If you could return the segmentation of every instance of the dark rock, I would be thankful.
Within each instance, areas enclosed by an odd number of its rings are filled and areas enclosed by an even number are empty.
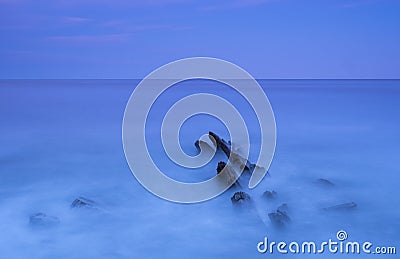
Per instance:
[[[218,174],[225,168],[226,164],[226,163],[222,161],[220,162],[219,162],[216,171],[217,169],[217,174]]]
[[[276,211],[276,212],[269,213],[268,215],[271,221],[275,226],[279,227],[283,227],[287,224],[291,222],[290,218],[289,217],[286,213],[280,211]]]
[[[200,145],[200,141],[198,139],[195,143],[195,146],[198,152],[200,153],[201,151]]]
[[[357,206],[358,205],[354,202],[348,202],[350,203],[345,203],[337,205],[324,208],[323,209],[323,210],[328,211],[347,211],[354,210]]]
[[[250,201],[251,200],[250,196],[246,193],[241,191],[237,192],[235,192],[233,196],[231,198],[232,203],[235,205],[242,204]]]
[[[289,209],[288,205],[285,203],[281,204],[277,209],[277,211],[283,212],[287,214],[287,213]]]
[[[210,131],[209,134],[209,138],[210,138],[212,142],[216,143],[217,149],[221,149],[226,155],[229,159],[231,151],[231,147],[230,142],[226,142],[225,140],[221,138],[216,134]]]
[[[320,178],[316,180],[315,183],[323,187],[333,187],[336,185],[334,184],[330,181],[326,179],[322,178]]]
[[[288,209],[288,207],[286,203],[285,203],[281,205],[280,205],[275,212],[272,212],[268,214],[269,217],[274,226],[279,227],[283,227],[291,222],[291,220],[287,213]]]
[[[29,224],[34,227],[52,227],[58,225],[60,222],[59,218],[54,216],[49,216],[44,213],[36,213],[29,216]]]
[[[217,169],[217,175],[219,175],[219,179],[227,183],[231,187],[236,186],[241,188],[241,186],[239,182],[238,181],[238,177],[235,172],[233,168],[225,163],[225,162],[220,161],[222,162],[219,162],[216,171]],[[222,173],[220,172],[225,171]]]
[[[83,208],[96,209],[96,203],[93,201],[89,199],[87,199],[83,197],[78,197],[72,202],[71,207],[72,208]]]
[[[268,190],[264,192],[263,195],[265,198],[270,199],[275,199],[277,195],[277,192],[275,191],[268,191]]]
[[[241,162],[241,168],[244,170],[248,171],[249,173],[253,173],[253,172],[258,166],[245,159],[238,154],[232,152],[232,146],[231,141],[227,141],[221,138],[216,134],[210,131],[209,134],[209,138],[212,142],[216,144],[217,149],[221,150],[224,152],[228,159],[231,159],[236,160]]]

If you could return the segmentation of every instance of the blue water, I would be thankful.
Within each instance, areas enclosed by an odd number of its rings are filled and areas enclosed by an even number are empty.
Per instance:
[[[276,152],[268,177],[249,194],[257,203],[257,210],[233,208],[230,199],[235,190],[230,190],[215,199],[200,204],[184,205],[167,202],[147,192],[131,174],[122,150],[121,131],[124,108],[138,80],[1,80],[0,85],[0,243],[1,258],[186,258],[238,258],[267,257],[272,255],[258,253],[256,246],[266,236],[273,241],[325,241],[330,238],[334,239],[337,231],[345,229],[352,241],[369,241],[382,246],[399,246],[400,234],[400,207],[398,158],[400,153],[400,81],[392,80],[260,80],[275,112],[278,134]],[[171,178],[188,181],[206,180],[215,174],[216,163],[225,157],[220,154],[210,164],[198,171],[176,168],[163,158],[157,124],[174,100],[199,90],[199,82],[192,82],[165,93],[156,105],[149,123],[148,137],[153,138],[149,148],[154,158]],[[181,140],[182,148],[188,153],[195,153],[194,141],[211,128],[227,139],[228,133],[221,122],[205,116],[188,120],[182,129]],[[202,82],[201,90],[217,94],[234,103],[245,115],[252,137],[252,159],[256,156],[259,133],[248,105],[234,92],[222,86]],[[275,229],[266,215],[283,203],[288,203],[291,222],[285,229]],[[42,212],[60,218],[59,226],[40,229],[29,226],[29,214]],[[102,209],[102,213],[72,210],[69,205],[78,196],[90,197]],[[323,212],[322,208],[346,202],[356,202],[356,210],[334,213]],[[327,178],[336,185],[331,188],[320,187],[315,182],[317,178]],[[278,194],[276,200],[269,201],[262,198],[264,190],[275,190]],[[336,254],[334,258],[358,256]]]

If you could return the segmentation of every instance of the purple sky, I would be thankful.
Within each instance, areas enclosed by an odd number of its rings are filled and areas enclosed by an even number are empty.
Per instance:
[[[0,0],[0,78],[142,78],[159,66],[177,59],[195,56],[208,56],[226,59],[244,68],[257,78],[400,78],[400,1],[394,0],[278,0],[214,1],[154,0],[149,1],[61,0]]]

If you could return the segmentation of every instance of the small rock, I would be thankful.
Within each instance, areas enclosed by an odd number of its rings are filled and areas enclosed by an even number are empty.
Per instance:
[[[287,214],[289,208],[287,204],[285,203],[281,204],[277,209],[277,211],[279,211],[283,212]]]
[[[72,208],[83,208],[98,209],[96,208],[96,204],[93,200],[87,199],[83,197],[78,197],[72,202],[71,207]]]
[[[355,209],[357,206],[358,205],[354,202],[348,202],[350,203],[345,203],[337,205],[324,208],[323,209],[323,210],[330,211],[347,211]]]
[[[330,181],[326,179],[322,178],[318,178],[320,179],[317,179],[315,183],[321,186],[326,187],[332,187],[336,185],[334,184]]]
[[[281,211],[277,210],[276,212],[269,213],[268,215],[271,221],[275,226],[279,227],[283,227],[287,224],[291,222],[291,220],[289,216],[288,216],[286,212]]]
[[[233,196],[231,198],[232,203],[235,205],[242,204],[250,201],[251,200],[250,196],[246,193],[241,191],[237,192],[235,192]]]
[[[275,199],[277,195],[277,192],[275,191],[268,191],[268,190],[264,192],[263,195],[265,198],[270,199]]]
[[[276,211],[268,214],[269,217],[274,226],[280,227],[284,227],[287,224],[291,222],[291,220],[287,213],[288,209],[288,205],[285,203],[284,203],[278,207]]]
[[[60,222],[59,218],[54,216],[49,216],[44,213],[36,213],[29,216],[29,224],[34,227],[50,227],[58,225]]]

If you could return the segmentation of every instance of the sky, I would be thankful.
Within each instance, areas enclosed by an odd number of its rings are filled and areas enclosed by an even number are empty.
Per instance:
[[[26,79],[113,78],[142,78],[155,69],[167,63],[183,58],[202,56],[221,58],[239,65],[256,78],[263,79],[396,79],[400,78],[400,0],[263,0],[233,1],[209,0],[201,1],[179,0],[122,0],[118,1],[92,0],[0,0],[0,79]]]

